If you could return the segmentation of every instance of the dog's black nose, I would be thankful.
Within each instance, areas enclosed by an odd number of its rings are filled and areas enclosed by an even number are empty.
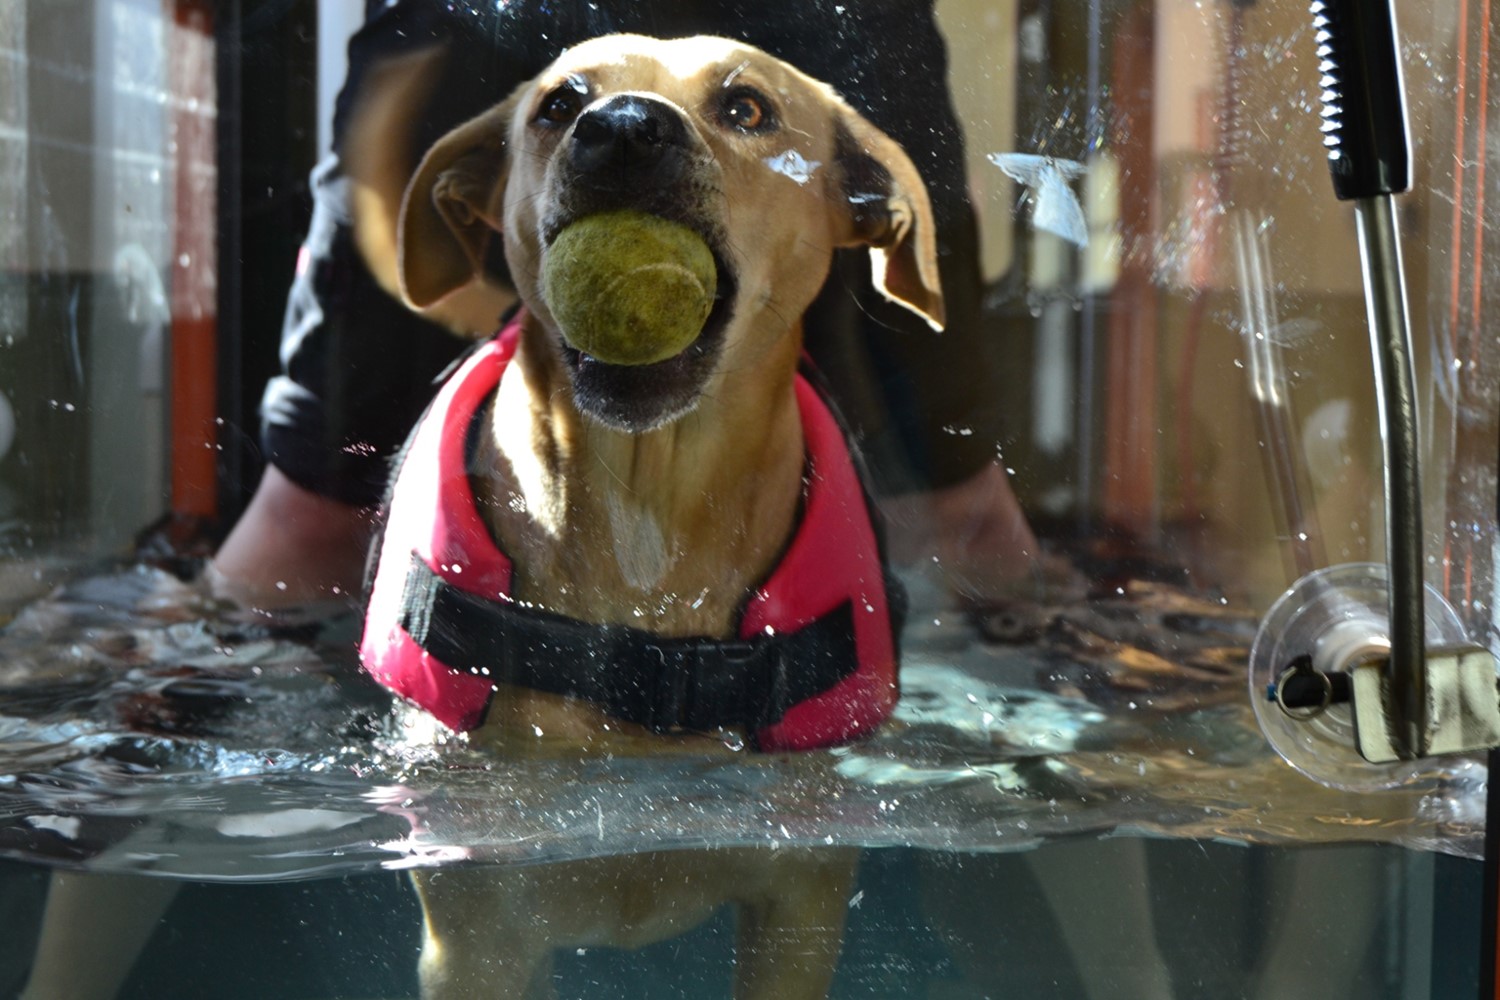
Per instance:
[[[635,95],[619,95],[580,115],[574,126],[570,154],[571,163],[580,176],[598,185],[610,187],[644,184],[662,184],[676,180],[681,174],[687,142],[687,130],[678,113],[662,102]]]

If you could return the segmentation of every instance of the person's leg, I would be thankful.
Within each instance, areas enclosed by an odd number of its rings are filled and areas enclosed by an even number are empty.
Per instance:
[[[168,879],[118,875],[91,875],[57,872],[52,876],[33,967],[19,1000],[112,1000],[179,889],[179,883]]]
[[[508,67],[509,57],[525,51],[544,22],[534,17],[493,35],[468,31],[462,20],[429,3],[369,4],[367,22],[351,41],[349,73],[334,117],[335,151],[312,173],[313,215],[289,293],[280,353],[283,370],[267,385],[261,406],[261,443],[268,465],[254,495],[213,560],[206,575],[216,595],[260,608],[329,599],[360,592],[374,515],[386,488],[390,462],[432,396],[441,374],[473,338],[492,330],[510,297],[488,286],[454,298],[440,317],[418,316],[402,303],[386,268],[374,268],[360,248],[391,244],[393,233],[355,238],[356,193],[399,203],[401,182],[431,140],[506,94],[521,70]],[[480,78],[489,88],[453,85]],[[507,73],[486,72],[504,64]]]
[[[268,466],[251,502],[214,557],[206,575],[215,595],[249,606],[266,607],[340,598],[360,593],[367,549],[373,529],[373,512],[326,497],[299,486],[274,466]]]
[[[977,473],[952,485],[882,498],[879,505],[888,525],[892,557],[900,564],[932,566],[960,599],[979,604],[1016,597],[1035,597],[1039,585],[1060,574],[1043,556],[1025,514],[1011,488],[1005,471],[997,462],[982,466]]]

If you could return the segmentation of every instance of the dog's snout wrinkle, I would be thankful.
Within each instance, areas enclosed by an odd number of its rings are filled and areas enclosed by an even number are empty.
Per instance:
[[[580,115],[573,127],[570,161],[580,178],[607,185],[650,183],[662,184],[674,181],[682,175],[688,136],[687,129],[679,114],[666,104],[636,95],[618,95]]]

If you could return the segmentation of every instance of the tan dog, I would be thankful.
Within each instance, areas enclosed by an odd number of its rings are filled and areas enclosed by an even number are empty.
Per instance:
[[[629,625],[665,636],[732,636],[746,598],[773,567],[794,529],[803,493],[804,441],[793,382],[802,346],[802,315],[824,282],[835,247],[870,246],[877,288],[942,327],[930,202],[905,152],[818,82],[756,49],[724,39],[610,36],[575,47],[508,100],[448,134],[424,158],[401,204],[394,268],[409,304],[426,309],[472,284],[499,240],[525,311],[514,356],[486,410],[469,472],[490,533],[515,564],[513,597],[576,619]],[[737,996],[770,1000],[825,996],[836,962],[854,861],[846,852],[728,850],[605,859],[536,868],[447,871],[416,876],[428,929],[420,966],[426,996],[522,996],[542,979],[551,948],[603,944],[639,945],[690,928],[728,900],[741,905]],[[586,215],[622,207],[657,214],[699,232],[715,255],[720,295],[699,339],[675,358],[643,368],[605,365],[568,347],[554,323],[539,278],[550,244],[562,227]],[[501,686],[472,741],[508,754],[650,753],[720,749],[726,734],[662,734],[611,717],[587,702],[522,687]]]

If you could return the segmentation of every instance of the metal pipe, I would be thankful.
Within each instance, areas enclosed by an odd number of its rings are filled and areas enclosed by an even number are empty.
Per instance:
[[[1393,743],[1404,759],[1421,754],[1428,725],[1428,697],[1425,661],[1422,512],[1414,372],[1402,260],[1392,196],[1387,194],[1356,199],[1357,220],[1384,459],[1386,559],[1389,569],[1390,655],[1386,669],[1391,699],[1390,708]]]

